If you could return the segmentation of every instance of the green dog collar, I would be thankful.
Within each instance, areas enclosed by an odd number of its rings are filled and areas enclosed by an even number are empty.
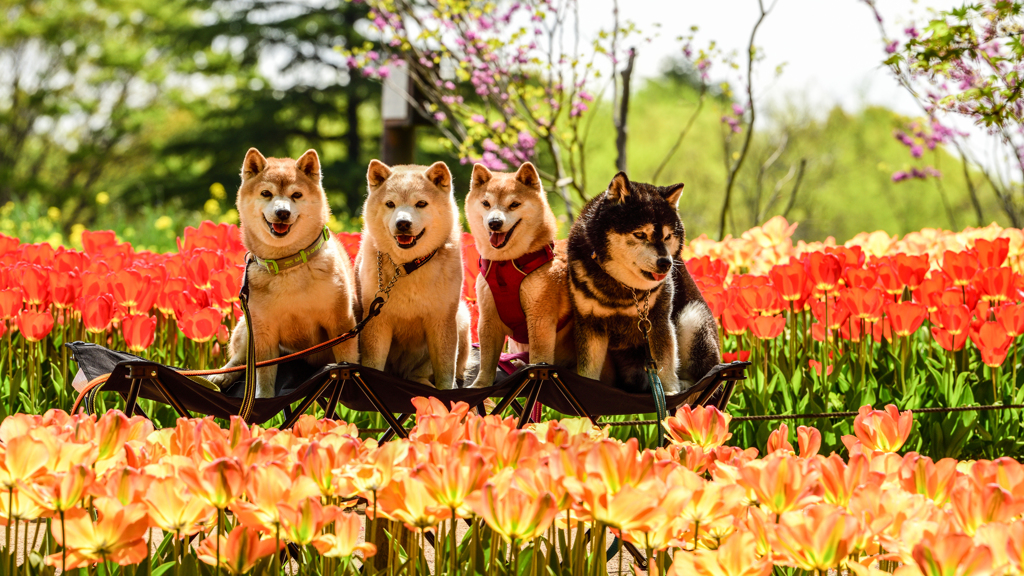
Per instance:
[[[250,253],[254,262],[261,268],[272,274],[277,274],[286,269],[301,265],[305,263],[326,245],[331,233],[325,225],[323,231],[311,245],[295,254],[281,259],[264,259]]]

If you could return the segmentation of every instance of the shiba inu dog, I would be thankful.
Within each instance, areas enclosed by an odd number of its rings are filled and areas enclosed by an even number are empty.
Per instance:
[[[331,212],[322,185],[318,154],[311,148],[297,160],[282,158],[265,158],[256,148],[249,148],[243,163],[237,205],[244,244],[251,254],[247,272],[250,290],[249,303],[257,362],[308,348],[351,330],[356,323],[352,305],[354,275],[347,256],[338,242],[325,227]],[[333,362],[358,362],[358,344],[354,337],[328,351],[305,357],[313,365],[323,365]],[[230,358],[225,368],[246,364],[247,331],[244,319],[234,329],[230,345]],[[257,368],[257,398],[274,397],[277,366]],[[208,377],[222,388],[243,376],[241,372]]]
[[[679,257],[686,234],[676,208],[684,185],[664,187],[632,182],[621,172],[614,177],[606,191],[589,202],[571,229],[568,245],[570,289],[574,313],[577,368],[580,375],[610,383],[618,382],[630,391],[646,390],[648,385],[644,372],[645,342],[638,325],[639,312],[649,302],[649,340],[666,394],[675,394],[691,386],[721,360],[715,321],[707,305]]]
[[[572,309],[569,300],[565,242],[555,243],[557,225],[534,165],[527,161],[514,173],[492,172],[481,164],[474,165],[470,191],[466,201],[466,216],[481,257],[476,287],[480,314],[478,327],[480,344],[480,370],[471,387],[483,387],[493,384],[500,355],[507,337],[512,338],[514,351],[529,351],[529,363],[556,364],[556,356],[561,363],[575,354],[571,325]]]
[[[364,224],[360,249],[356,262],[359,311],[367,310],[379,291],[387,301],[380,315],[367,323],[359,341],[361,364],[444,389],[451,389],[464,372],[470,345],[470,314],[461,297],[463,274],[461,257],[459,211],[453,194],[451,172],[442,161],[429,166],[390,166],[373,159],[367,171],[368,194],[363,210]]]

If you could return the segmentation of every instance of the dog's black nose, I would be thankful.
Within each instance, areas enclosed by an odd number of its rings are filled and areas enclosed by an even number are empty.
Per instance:
[[[493,219],[488,222],[489,227],[492,231],[496,231],[500,230],[504,223],[503,220]]]
[[[659,273],[666,273],[672,266],[673,261],[669,258],[663,257],[656,260],[656,266]]]
[[[290,211],[286,209],[279,209],[274,212],[278,219],[283,220],[287,220],[290,216]]]
[[[396,221],[396,227],[399,231],[403,231],[403,232],[411,230],[412,221],[403,219]]]

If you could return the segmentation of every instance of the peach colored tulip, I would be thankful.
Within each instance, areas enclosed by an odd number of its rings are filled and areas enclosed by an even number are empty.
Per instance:
[[[810,458],[816,455],[820,449],[821,445],[821,434],[816,428],[803,426],[798,426],[797,429],[799,456],[803,458]]]
[[[913,574],[915,567],[917,573],[923,576],[989,576],[993,574],[992,565],[992,553],[988,546],[976,544],[970,536],[953,533],[934,537],[932,541],[915,545],[913,549],[913,558],[916,566],[907,566],[900,569],[897,574]]]
[[[515,488],[510,488],[503,493],[498,493],[493,484],[486,484],[481,491],[475,493],[471,501],[472,510],[485,521],[487,525],[506,540],[521,542],[532,540],[547,531],[558,512],[553,495],[545,494],[538,498],[532,498],[524,492]]]
[[[236,500],[229,506],[241,523],[252,528],[256,528],[270,534],[275,534],[281,525],[281,516],[285,505],[294,506],[310,497],[320,495],[320,490],[311,478],[304,476],[293,476],[279,466],[255,467],[249,472],[245,489],[246,500]]]
[[[755,536],[748,532],[739,532],[727,538],[717,550],[698,550],[694,552],[682,551],[676,552],[672,565],[667,572],[667,576],[689,576],[696,574],[711,576],[766,576],[772,572],[772,564],[769,557],[757,554]]]
[[[54,475],[39,483],[19,483],[22,492],[38,505],[53,514],[67,511],[80,504],[84,494],[95,480],[95,473],[87,466],[75,465],[70,471]]]
[[[199,532],[203,525],[209,521],[215,512],[214,508],[203,499],[193,497],[181,483],[172,477],[154,481],[147,490],[144,502],[152,525],[168,533],[182,537],[191,536]]]
[[[818,478],[818,473],[806,465],[807,461],[793,456],[774,454],[762,460],[757,460],[746,463],[739,469],[741,485],[755,493],[759,502],[764,505],[773,513],[778,515],[808,505],[820,499],[811,492]]]
[[[335,507],[322,505],[317,495],[294,503],[280,503],[281,526],[280,537],[300,546],[305,546],[310,544],[318,537],[325,526],[334,516]]]
[[[453,403],[450,411],[440,400],[432,397],[428,398],[418,397],[411,400],[416,409],[416,424],[410,432],[410,439],[419,442],[440,442],[444,444],[452,444],[464,438],[466,432],[463,423],[470,408],[468,404],[464,402]]]
[[[923,495],[932,500],[939,505],[943,505],[948,502],[957,477],[956,460],[947,457],[934,463],[930,457],[920,455],[915,452],[910,452],[904,456],[899,472],[900,483],[903,489],[909,492]]]
[[[0,493],[5,494],[16,487],[19,481],[27,481],[37,475],[45,473],[45,469],[51,457],[44,443],[28,435],[10,439],[4,445],[0,445]]]
[[[855,454],[851,456],[848,464],[839,456],[834,453],[827,458],[819,458],[818,463],[821,476],[821,484],[825,501],[842,506],[846,506],[854,489],[867,483],[880,485],[885,478],[883,474],[871,471],[870,463],[863,454]]]
[[[469,495],[480,488],[486,480],[489,471],[486,462],[477,446],[469,442],[461,442],[456,446],[449,448],[435,442],[430,444],[427,450],[428,461],[416,467],[413,473],[414,477],[421,482],[433,498],[439,505],[454,510],[459,517],[468,517],[471,513],[466,500]]]
[[[706,408],[701,406],[695,408],[685,405],[678,409],[675,415],[667,417],[662,423],[672,443],[693,443],[699,445],[706,452],[724,444],[732,435],[728,431],[728,426],[732,416],[721,412],[715,407]]]
[[[359,551],[364,559],[377,555],[377,549],[375,544],[368,542],[359,543],[358,539],[361,526],[360,516],[354,513],[337,511],[333,517],[333,531],[327,533],[320,536],[313,541],[313,545],[322,556],[334,558],[344,558],[352,556]]]
[[[95,522],[87,510],[79,508],[66,512],[63,522],[55,521],[51,526],[51,533],[56,542],[67,549],[66,568],[71,569],[106,561],[114,562],[120,565],[138,564],[146,557],[147,552],[144,537],[148,527],[145,507],[138,504],[126,506],[111,498],[97,498],[92,502],[99,515]],[[45,560],[48,565],[56,567],[62,565],[62,552],[48,556]]]
[[[236,526],[226,537],[219,535],[212,536],[202,541],[197,551],[198,559],[207,565],[223,567],[230,573],[239,575],[247,573],[261,560],[275,553],[287,543],[283,541],[277,541],[273,538],[261,539],[260,531],[242,526]]]
[[[857,437],[844,436],[842,440],[849,448],[853,444],[860,443],[866,450],[893,453],[898,451],[908,439],[913,426],[913,417],[911,411],[905,411],[901,414],[896,407],[890,404],[886,406],[885,410],[874,410],[869,406],[862,406],[854,422],[854,430]]]
[[[377,505],[368,507],[368,510],[373,509],[379,514],[405,523],[408,528],[417,532],[423,531],[436,527],[440,521],[448,519],[451,514],[449,509],[439,504],[420,480],[405,475],[402,479],[395,478],[387,485],[376,493],[377,499]]]
[[[779,428],[771,432],[768,439],[766,449],[766,455],[781,450],[792,453],[796,453],[793,447],[788,440],[788,433],[789,427],[785,423],[781,423]]]
[[[1014,498],[1011,493],[996,484],[990,484],[980,485],[971,478],[961,478],[956,483],[951,494],[950,501],[953,514],[959,526],[967,535],[972,536],[981,525],[992,522],[1006,522],[1024,511],[1024,501]]]
[[[184,467],[179,470],[180,478],[195,496],[202,499],[215,508],[223,510],[227,508],[241,496],[246,480],[246,472],[236,460],[225,458],[220,458],[207,464],[202,465],[196,468]]]
[[[840,563],[844,562],[852,549],[852,542],[858,535],[858,522],[841,508],[828,504],[820,504],[789,514],[783,515],[779,523],[775,527],[771,541],[773,550],[782,564],[799,568],[803,570],[823,570],[839,567]]]

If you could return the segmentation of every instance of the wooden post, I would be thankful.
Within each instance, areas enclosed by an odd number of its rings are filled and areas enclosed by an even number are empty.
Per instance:
[[[383,83],[382,102],[381,106],[383,125],[381,160],[388,165],[415,163],[415,113],[413,108],[414,92],[406,63],[398,60],[391,68],[391,73]]]

